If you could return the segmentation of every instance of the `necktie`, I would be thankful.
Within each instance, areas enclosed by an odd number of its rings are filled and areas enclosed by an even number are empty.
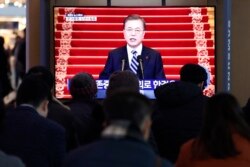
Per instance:
[[[130,65],[130,69],[136,74],[137,74],[137,71],[139,63],[138,64],[137,57],[137,51],[133,50],[131,53],[133,54],[132,60]]]

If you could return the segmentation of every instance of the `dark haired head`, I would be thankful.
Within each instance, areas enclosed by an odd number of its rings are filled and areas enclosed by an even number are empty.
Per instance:
[[[41,79],[41,77],[35,74],[31,75],[25,77],[22,82],[18,89],[16,101],[17,105],[25,104],[29,104],[35,107],[35,108],[39,106],[42,101],[47,100],[49,99],[51,95],[51,91],[47,83],[43,82],[45,81]]]
[[[207,85],[207,81],[208,75],[205,69],[201,66],[197,64],[186,64],[181,68],[180,73],[180,80],[183,81],[190,82],[196,84],[200,84],[198,83],[204,82],[204,87],[208,86]]]
[[[74,99],[93,99],[96,95],[97,91],[97,87],[96,82],[92,75],[87,73],[77,73],[70,81],[70,85],[69,90],[70,88],[70,93]]]
[[[150,115],[152,111],[151,109],[150,102],[147,98],[139,93],[133,92],[124,91],[120,91],[108,97],[104,102],[104,112],[106,113],[107,117],[107,121],[110,122],[118,120],[124,120],[130,122],[130,123],[135,125],[138,127],[140,127],[146,117]]]
[[[204,123],[199,140],[198,141],[198,145],[203,146],[206,153],[210,156],[217,158],[223,158],[235,156],[239,154],[239,153],[234,144],[232,137],[232,132],[236,132],[240,135],[250,140],[250,132],[249,128],[244,120],[242,116],[242,111],[240,106],[238,103],[236,98],[232,95],[228,93],[219,93],[208,99],[207,104],[205,110],[205,114]]]
[[[0,45],[1,47],[5,45],[4,44],[5,42],[4,37],[0,36]]]
[[[35,66],[31,68],[30,68],[26,75],[25,76],[25,77],[31,75],[35,75],[33,74],[40,76],[43,81],[47,83],[50,89],[52,89],[54,85],[54,77],[50,70],[47,68],[43,66]]]
[[[137,14],[130,14],[132,15],[128,15],[124,20],[123,24],[123,28],[125,28],[125,25],[127,21],[132,20],[141,20],[142,21],[144,30],[146,29],[146,23],[144,19],[140,16]]]
[[[106,92],[107,97],[109,96],[118,90],[127,90],[137,92],[139,92],[139,80],[137,76],[131,71],[125,70],[127,71],[119,71],[112,73],[109,79],[109,85]]]

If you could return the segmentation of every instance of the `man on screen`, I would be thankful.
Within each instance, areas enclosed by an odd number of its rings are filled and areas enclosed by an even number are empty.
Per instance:
[[[127,16],[124,21],[124,28],[123,32],[127,45],[120,47],[109,52],[108,58],[106,62],[105,66],[103,70],[100,74],[99,79],[108,79],[111,74],[116,71],[120,71],[129,70],[133,71],[140,79],[166,79],[163,67],[162,59],[160,53],[157,51],[143,45],[142,41],[144,37],[146,24],[143,18],[136,14],[132,14]]]

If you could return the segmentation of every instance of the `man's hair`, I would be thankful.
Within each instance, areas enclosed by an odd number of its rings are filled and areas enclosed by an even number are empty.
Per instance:
[[[125,29],[125,25],[127,21],[132,20],[141,20],[142,21],[144,30],[146,29],[146,23],[144,19],[140,16],[137,14],[130,14],[132,15],[128,15],[124,20],[123,24],[123,28]]]
[[[96,95],[97,91],[97,87],[96,82],[92,75],[88,73],[77,73],[70,81],[70,93],[74,99],[93,99]]]
[[[104,105],[104,111],[106,115],[107,121],[109,123],[113,121],[122,120],[127,121],[134,125],[138,127],[140,127],[146,117],[151,115],[152,110],[151,109],[150,101],[143,95],[139,93],[133,92],[124,91],[120,91],[115,94],[112,95],[106,99],[105,98]]]
[[[26,104],[30,104],[34,106],[35,108],[39,106],[43,100],[49,99],[51,95],[51,92],[49,86],[44,81],[41,77],[35,74],[31,74],[31,75],[25,77],[19,87],[17,92],[17,96],[16,101],[17,105]]]
[[[47,83],[50,89],[52,89],[54,85],[54,77],[50,70],[47,68],[43,66],[35,66],[31,68],[30,68],[26,75],[24,76],[35,75],[33,74],[38,75],[40,76],[42,80]]]
[[[204,87],[207,86],[207,78],[208,78],[206,70],[201,66],[197,64],[186,64],[181,68],[180,73],[180,80],[183,81],[190,82],[195,84],[202,83],[200,82],[204,81]]]
[[[116,91],[123,90],[127,90],[137,92],[139,92],[139,80],[137,76],[132,71],[126,70],[124,71],[117,71],[111,74],[110,78],[109,79],[109,85],[106,91],[106,95],[107,97],[116,92]]]

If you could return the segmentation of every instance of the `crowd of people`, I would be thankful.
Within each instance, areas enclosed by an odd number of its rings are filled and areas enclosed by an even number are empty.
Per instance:
[[[245,167],[250,166],[250,149],[249,104],[242,109],[233,95],[225,92],[218,93],[211,97],[203,96],[203,90],[206,86],[207,74],[204,68],[196,64],[185,64],[180,71],[180,80],[160,86],[155,89],[156,100],[152,101],[140,93],[139,80],[136,74],[128,70],[115,72],[110,75],[108,88],[106,92],[106,99],[100,101],[96,99],[97,87],[95,80],[91,74],[81,72],[72,77],[69,89],[72,98],[64,103],[55,98],[52,93],[54,82],[54,77],[50,70],[42,66],[37,66],[30,68],[24,77],[17,91],[15,100],[11,107],[3,102],[3,90],[1,86],[0,121],[0,164],[5,166],[50,167],[75,167],[79,166],[90,167],[100,166],[105,167],[120,167],[124,166],[134,167],[167,167],[174,166],[178,167],[225,166],[236,166]]]
[[[20,83],[25,73],[26,65],[26,56],[25,58],[26,53],[25,38],[25,34],[26,30],[24,28],[23,33],[23,37],[20,37],[22,36],[16,34],[15,44],[13,48],[9,47],[11,46],[6,47],[5,37],[1,36],[0,37],[0,81],[1,79],[0,88],[1,92],[0,93],[4,101],[5,105],[11,105],[11,104],[16,97],[16,89]]]

